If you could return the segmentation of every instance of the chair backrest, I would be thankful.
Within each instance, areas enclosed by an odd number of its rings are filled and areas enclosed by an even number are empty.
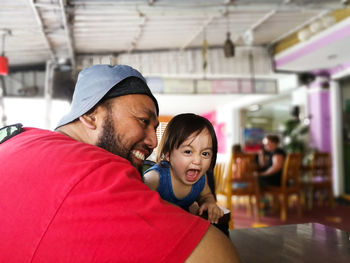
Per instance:
[[[256,155],[248,153],[238,153],[236,154],[232,154],[228,165],[226,168],[224,175],[224,190],[226,194],[231,195],[249,195],[256,191],[257,183],[257,179],[254,175],[254,171],[256,171]]]
[[[311,159],[311,174],[314,179],[316,178],[320,180],[331,180],[331,157],[329,153],[327,152],[316,152],[312,154]]]
[[[298,189],[300,185],[299,182],[302,157],[303,156],[299,153],[288,153],[284,164],[282,176],[281,185],[282,188],[293,188]]]
[[[243,153],[239,153],[237,154],[233,154],[231,158],[231,165],[232,169],[231,174],[231,179],[234,181],[250,181],[252,180],[254,171],[256,171],[257,166],[256,165],[256,156],[255,154]]]
[[[224,177],[226,165],[225,163],[216,163],[215,167],[214,168],[214,176],[215,182],[216,192],[219,193],[224,191],[224,187],[225,183]]]

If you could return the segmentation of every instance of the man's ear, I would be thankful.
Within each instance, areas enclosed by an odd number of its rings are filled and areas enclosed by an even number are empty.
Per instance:
[[[93,112],[89,113],[87,113],[79,117],[79,119],[82,123],[85,126],[90,129],[95,130],[97,126],[96,123],[96,115],[94,110]]]

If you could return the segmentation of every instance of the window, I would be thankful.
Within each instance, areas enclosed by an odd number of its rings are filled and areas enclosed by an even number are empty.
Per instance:
[[[156,131],[157,139],[158,143],[157,147],[153,150],[153,152],[147,159],[152,161],[156,161],[156,158],[159,145],[160,142],[163,134],[169,121],[171,120],[172,116],[159,116],[159,125]]]

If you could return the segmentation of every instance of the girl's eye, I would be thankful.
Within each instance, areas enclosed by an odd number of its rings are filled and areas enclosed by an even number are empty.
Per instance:
[[[184,153],[187,154],[191,154],[191,151],[189,150],[185,150]]]
[[[201,154],[205,157],[210,157],[210,152],[204,152]]]

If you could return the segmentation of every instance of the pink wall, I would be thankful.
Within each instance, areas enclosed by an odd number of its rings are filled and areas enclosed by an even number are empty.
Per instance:
[[[202,117],[204,117],[208,119],[212,124],[215,130],[218,142],[218,153],[226,153],[226,144],[225,127],[225,123],[219,123],[217,122],[216,111],[212,111],[202,115]]]
[[[329,90],[315,90],[309,93],[308,100],[309,114],[311,115],[310,128],[310,147],[316,148],[317,150],[322,151],[331,152],[331,126],[330,105],[330,94]]]

